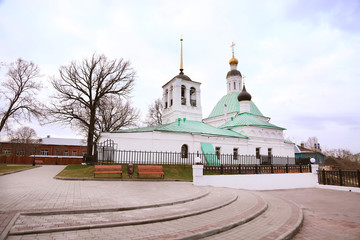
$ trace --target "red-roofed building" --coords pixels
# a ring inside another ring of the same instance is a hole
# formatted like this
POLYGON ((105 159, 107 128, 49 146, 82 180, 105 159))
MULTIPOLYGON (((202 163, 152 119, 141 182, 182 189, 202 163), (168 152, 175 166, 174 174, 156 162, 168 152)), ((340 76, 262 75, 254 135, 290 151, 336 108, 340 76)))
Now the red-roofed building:
POLYGON ((7 142, 0 142, 0 163, 20 163, 29 164, 36 160, 40 159, 43 160, 44 164, 66 164, 81 163, 84 154, 86 153, 87 149, 86 141, 82 139, 56 138, 51 138, 50 136, 40 139, 37 143, 27 144, 23 143, 7 142))

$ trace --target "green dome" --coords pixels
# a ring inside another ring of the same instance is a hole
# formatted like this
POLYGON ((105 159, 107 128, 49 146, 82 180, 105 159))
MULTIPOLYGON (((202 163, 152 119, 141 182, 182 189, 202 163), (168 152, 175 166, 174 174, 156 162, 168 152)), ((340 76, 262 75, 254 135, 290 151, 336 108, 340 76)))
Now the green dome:
MULTIPOLYGON (((222 97, 215 106, 212 111, 208 117, 209 118, 211 118, 219 116, 224 115, 224 107, 226 103, 227 109, 227 113, 241 112, 240 111, 240 106, 239 102, 237 98, 239 94, 239 92, 233 92, 235 93, 230 93, 222 97)), ((257 107, 251 100, 250 103, 250 113, 254 115, 263 116, 263 115, 257 107)))

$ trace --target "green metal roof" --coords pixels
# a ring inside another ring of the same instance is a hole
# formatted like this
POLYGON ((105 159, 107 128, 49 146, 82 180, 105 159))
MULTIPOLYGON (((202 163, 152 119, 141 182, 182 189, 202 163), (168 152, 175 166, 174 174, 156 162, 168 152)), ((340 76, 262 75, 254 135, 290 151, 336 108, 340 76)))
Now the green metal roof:
POLYGON ((269 128, 285 130, 285 128, 282 128, 268 122, 257 117, 250 113, 246 113, 246 112, 236 116, 233 120, 231 120, 220 126, 220 128, 231 129, 235 127, 246 126, 252 126, 269 128))
POLYGON ((150 127, 135 128, 131 129, 119 130, 112 131, 111 133, 123 133, 127 132, 125 133, 132 132, 150 132, 154 131, 157 127, 158 126, 148 126, 150 127))
POLYGON ((222 129, 206 124, 202 122, 198 121, 187 120, 181 119, 180 121, 176 121, 172 123, 151 127, 139 128, 123 130, 115 131, 111 133, 120 133, 143 132, 151 132, 155 131, 162 132, 183 133, 196 134, 194 135, 214 136, 231 137, 240 138, 248 138, 248 137, 229 129, 222 129))
MULTIPOLYGON (((239 94, 238 92, 233 92, 235 93, 230 93, 222 97, 215 106, 212 111, 208 117, 209 118, 211 118, 219 116, 224 114, 224 106, 226 103, 227 107, 227 113, 240 112, 240 105, 237 99, 237 98, 239 94)), ((250 112, 255 115, 263 116, 263 115, 257 107, 251 100, 250 103, 250 112)))

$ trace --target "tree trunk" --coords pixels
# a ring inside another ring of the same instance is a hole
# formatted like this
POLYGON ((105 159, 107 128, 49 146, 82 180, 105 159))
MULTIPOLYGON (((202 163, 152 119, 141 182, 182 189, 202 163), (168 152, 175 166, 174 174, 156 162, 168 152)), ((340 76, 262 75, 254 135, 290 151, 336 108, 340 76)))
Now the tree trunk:
POLYGON ((90 119, 89 128, 88 132, 87 145, 87 156, 93 156, 93 147, 94 137, 95 119, 95 108, 94 106, 92 110, 91 108, 90 119))

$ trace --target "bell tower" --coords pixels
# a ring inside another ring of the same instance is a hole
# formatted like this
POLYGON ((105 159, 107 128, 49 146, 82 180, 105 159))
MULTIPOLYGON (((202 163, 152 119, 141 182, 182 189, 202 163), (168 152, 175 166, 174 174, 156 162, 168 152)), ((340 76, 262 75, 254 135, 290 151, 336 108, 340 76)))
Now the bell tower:
POLYGON ((185 118, 189 120, 202 121, 202 111, 200 93, 200 87, 201 83, 193 81, 188 76, 184 74, 183 63, 183 38, 180 39, 181 44, 180 65, 180 73, 177 75, 164 85, 162 86, 163 90, 163 104, 164 108, 163 113, 163 124, 174 122, 177 118, 185 118))
POLYGON ((241 92, 242 88, 242 80, 243 76, 241 75, 240 71, 237 70, 238 61, 234 56, 234 49, 235 45, 234 41, 231 45, 232 51, 232 57, 229 62, 230 67, 230 71, 228 72, 226 77, 227 81, 227 93, 241 92))

